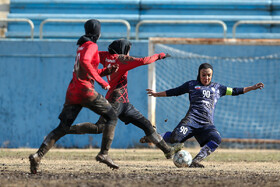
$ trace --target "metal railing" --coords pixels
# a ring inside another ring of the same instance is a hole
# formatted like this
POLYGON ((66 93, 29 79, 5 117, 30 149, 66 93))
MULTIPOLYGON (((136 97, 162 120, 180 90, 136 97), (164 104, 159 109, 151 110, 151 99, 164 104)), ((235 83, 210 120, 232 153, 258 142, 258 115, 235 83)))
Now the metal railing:
POLYGON ((226 39, 227 28, 226 24, 222 21, 218 20, 142 20, 136 25, 135 32, 135 36, 136 40, 139 40, 139 27, 144 24, 217 24, 222 26, 223 28, 224 39, 225 37, 226 39))
MULTIPOLYGON (((83 23, 87 21, 89 19, 47 19, 43 21, 42 21, 40 25, 40 34, 39 32, 40 39, 43 39, 43 27, 45 24, 50 22, 55 23, 83 23)), ((127 29, 127 38, 129 41, 130 35, 131 27, 128 21, 120 19, 97 19, 102 23, 121 23, 125 25, 127 29)))
POLYGON ((33 22, 29 19, 23 18, 0 18, 0 22, 27 22, 30 26, 31 29, 30 34, 30 38, 33 39, 34 39, 34 26, 33 22))
POLYGON ((242 20, 237 22, 233 25, 232 32, 233 35, 232 38, 235 39, 236 35, 236 29, 239 25, 246 24, 254 24, 258 25, 271 24, 280 24, 280 21, 274 20, 275 21, 271 20, 258 20, 260 21, 256 20, 242 20))

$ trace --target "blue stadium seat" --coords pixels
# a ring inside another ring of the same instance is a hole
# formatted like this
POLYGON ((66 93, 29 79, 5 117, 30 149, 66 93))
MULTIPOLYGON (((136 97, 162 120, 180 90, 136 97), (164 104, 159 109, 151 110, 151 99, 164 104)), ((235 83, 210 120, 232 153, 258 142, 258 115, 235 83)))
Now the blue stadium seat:
MULTIPOLYGON (((138 21, 139 20, 138 15, 132 14, 110 14, 112 15, 104 14, 9 14, 7 18, 27 18, 33 21, 34 25, 34 37, 39 37, 39 29, 40 25, 44 20, 49 19, 110 19, 118 19, 125 20, 129 22, 131 27, 134 28, 138 21)), ((84 34, 83 23, 46 23, 43 27, 43 32, 44 38, 76 38, 84 34)), ((115 38, 126 37, 127 33, 127 29, 125 25, 120 23, 102 23, 102 29, 101 27, 102 34, 102 38, 115 38)), ((8 33, 5 35, 8 37, 28 37, 30 34, 30 28, 27 24, 21 23, 10 23, 8 27, 8 33)))
MULTIPOLYGON (((34 37, 39 37, 39 26, 42 21, 49 18, 78 19, 89 19, 93 18, 100 19, 122 19, 128 21, 131 27, 130 35, 132 39, 136 37, 135 28, 138 22, 145 20, 219 20, 224 22, 227 26, 227 38, 232 37, 232 30, 233 26, 237 21, 244 20, 280 20, 280 1, 276 0, 230 0, 223 2, 219 0, 192 0, 188 1, 178 0, 162 0, 158 1, 150 0, 96 0, 92 1, 88 0, 59 0, 55 1, 45 0, 10 0, 10 13, 7 18, 30 18, 35 24, 34 37)), ((148 37, 184 37, 223 38, 223 30, 220 25, 206 24, 146 24, 139 27, 139 39, 148 39, 148 37)), ((236 38, 279 38, 280 25, 273 25, 269 24, 263 25, 239 25, 236 31, 236 38)), ((83 34, 82 24, 75 23, 71 24, 53 23, 49 23, 44 26, 43 38, 76 38, 83 34)), ((123 24, 102 23, 102 39, 112 39, 126 36, 126 28, 123 24)), ((8 28, 7 37, 27 37, 31 34, 29 26, 23 23, 9 23, 8 28)))
MULTIPOLYGON (((240 20, 272 20, 271 12, 272 10, 271 1, 250 1, 246 0, 240 1, 235 0, 221 1, 217 0, 207 1, 203 0, 197 1, 198 0, 184 1, 173 1, 163 0, 159 1, 147 0, 141 0, 140 20, 214 20, 222 20, 227 26, 227 37, 232 37, 232 28, 235 23, 240 20)), ((184 36, 185 37, 211 37, 223 37, 223 31, 220 25, 213 26, 209 24, 175 25, 143 25, 139 30, 139 38, 145 38, 149 36, 168 37, 184 36)), ((271 34, 271 29, 270 25, 243 25, 237 29, 238 33, 237 36, 242 37, 246 36, 263 37, 263 33, 271 34), (256 34, 249 34, 254 33, 256 34)))
MULTIPOLYGON (((131 24, 131 29, 134 29, 139 19, 139 0, 123 0, 119 1, 107 0, 97 0, 93 1, 87 0, 60 0, 56 1, 42 0, 11 0, 10 5, 10 13, 7 18, 27 18, 32 20, 34 24, 34 36, 39 38, 39 27, 41 22, 48 18, 63 19, 122 19, 127 21, 131 24)), ((76 38, 83 34, 83 24, 74 23, 72 24, 63 24, 61 23, 57 24, 51 23, 44 25, 44 36, 49 37, 54 36, 58 38, 62 37, 65 38, 76 38)), ((115 24, 104 23, 102 26, 102 38, 115 38, 126 37, 126 27, 122 24, 115 24)), ((9 23, 8 28, 7 37, 28 37, 30 34, 28 25, 19 23, 9 23)))

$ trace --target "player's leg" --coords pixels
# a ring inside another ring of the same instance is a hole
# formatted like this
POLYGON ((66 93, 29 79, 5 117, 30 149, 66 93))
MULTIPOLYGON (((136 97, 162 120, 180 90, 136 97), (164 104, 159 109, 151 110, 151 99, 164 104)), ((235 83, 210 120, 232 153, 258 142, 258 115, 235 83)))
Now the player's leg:
MULTIPOLYGON (((82 123, 77 123, 79 124, 73 125, 71 126, 69 131, 68 134, 101 134, 103 131, 107 120, 102 116, 100 116, 99 120, 95 123, 86 122, 82 123)), ((118 116, 122 111, 122 109, 120 103, 111 103, 111 104, 113 108, 117 114, 118 116)))
POLYGON ((52 148, 56 141, 57 141, 62 137, 68 132, 70 127, 76 118, 80 111, 82 107, 83 106, 77 105, 64 105, 64 107, 60 115, 59 114, 60 123, 57 128, 50 132, 45 139, 35 154, 31 154, 29 157, 30 163, 30 169, 32 174, 36 174, 38 169, 41 158, 52 148))
POLYGON ((162 134, 161 135, 166 142, 169 143, 173 144, 176 143, 182 143, 186 141, 188 139, 194 136, 194 131, 193 124, 195 123, 187 119, 182 119, 178 125, 176 126, 172 132, 166 132, 162 134))
POLYGON ((96 158, 97 161, 104 163, 108 166, 114 169, 118 169, 119 167, 118 165, 114 163, 112 159, 109 157, 108 152, 111 146, 114 136, 115 127, 118 119, 116 114, 110 103, 100 94, 98 94, 97 98, 92 102, 83 105, 96 113, 102 116, 106 121, 103 132, 102 140, 101 149, 96 158))
POLYGON ((163 151, 165 155, 168 159, 172 157, 175 153, 175 152, 180 150, 182 147, 179 148, 179 146, 174 148, 169 146, 156 131, 155 129, 149 120, 144 117, 132 104, 128 103, 123 103, 123 112, 119 115, 119 119, 120 119, 127 124, 131 123, 144 131, 148 140, 152 143, 156 145, 159 149, 163 151))
MULTIPOLYGON (((164 133, 160 134, 161 136, 165 141, 165 142, 173 144, 176 143, 182 143, 193 136, 194 136, 193 131, 193 129, 191 123, 194 123, 190 121, 189 120, 184 118, 185 119, 182 119, 180 123, 176 126, 172 132, 168 131, 164 133)), ((142 143, 146 143, 151 142, 146 138, 148 137, 144 137, 140 139, 141 144, 142 143)))
POLYGON ((212 129, 206 129, 195 136, 201 147, 201 149, 199 153, 195 156, 191 165, 189 166, 192 167, 204 167, 200 162, 203 160, 216 150, 221 142, 221 137, 218 131, 214 128, 212 129))
POLYGON ((105 126, 105 122, 103 117, 101 116, 98 121, 98 122, 94 124, 89 122, 79 123, 75 125, 71 126, 69 131, 68 134, 100 134, 102 133, 105 126))

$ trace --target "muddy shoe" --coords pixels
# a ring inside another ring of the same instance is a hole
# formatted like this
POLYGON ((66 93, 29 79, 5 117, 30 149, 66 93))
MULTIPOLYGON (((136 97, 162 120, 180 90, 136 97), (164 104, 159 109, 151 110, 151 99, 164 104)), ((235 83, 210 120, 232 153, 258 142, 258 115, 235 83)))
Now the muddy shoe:
POLYGON ((145 136, 141 138, 139 142, 142 143, 153 143, 145 136))
POLYGON ((173 155, 179 151, 184 147, 184 143, 181 143, 177 144, 173 147, 171 147, 171 151, 167 153, 164 154, 167 159, 169 159, 173 158, 173 155))
POLYGON ((119 166, 114 163, 113 161, 108 155, 98 154, 96 157, 96 161, 106 164, 108 166, 113 169, 119 169, 119 166))
POLYGON ((201 164, 197 162, 192 162, 190 166, 188 167, 193 168, 204 168, 204 165, 201 164))
POLYGON ((33 154, 32 153, 29 157, 30 165, 30 170, 31 174, 37 174, 37 170, 38 170, 41 158, 39 157, 37 153, 33 154))

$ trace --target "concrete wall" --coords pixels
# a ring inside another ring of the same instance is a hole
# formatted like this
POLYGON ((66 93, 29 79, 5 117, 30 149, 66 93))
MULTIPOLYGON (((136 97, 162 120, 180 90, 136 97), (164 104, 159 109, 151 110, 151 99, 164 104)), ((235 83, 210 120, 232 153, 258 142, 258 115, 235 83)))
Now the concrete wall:
MULTIPOLYGON (((59 124, 58 116, 62 109, 68 84, 71 79, 76 49, 76 40, 0 40, 0 134, 0 147, 39 147, 44 137, 59 124)), ((274 60, 255 64, 246 63, 234 66, 240 75, 234 75, 235 79, 222 77, 218 75, 228 76, 222 70, 214 76, 215 80, 226 85, 235 86, 248 86, 262 80, 266 86, 263 91, 251 93, 237 98, 227 98, 220 100, 217 112, 224 121, 223 106, 232 106, 228 102, 238 102, 233 105, 246 111, 241 114, 246 118, 250 115, 257 116, 254 123, 264 127, 256 129, 256 135, 249 138, 279 138, 279 99, 278 94, 280 86, 279 61, 278 63, 279 46, 248 46, 196 45, 186 45, 185 50, 192 53, 213 56, 242 57, 240 58, 255 56, 259 57, 272 55, 274 60), (250 104, 244 106, 242 102, 250 104)), ((143 66, 130 71, 128 75, 128 90, 131 103, 147 117, 148 109, 147 97, 145 89, 148 88, 148 66, 143 66)), ((112 147, 117 148, 125 148, 139 145, 138 141, 144 134, 141 130, 130 124, 126 125, 119 121, 117 125, 115 136, 112 147)), ((57 142, 58 146, 71 147, 99 146, 101 142, 101 135, 67 135, 57 142)), ((132 41, 133 45, 130 55, 138 57, 148 56, 148 41, 132 41)), ((217 126, 225 138, 246 138, 246 136, 235 135, 226 123, 222 122, 217 114, 217 126)), ((96 122, 99 116, 87 109, 83 109, 75 122, 96 122)), ((161 107, 157 109, 158 124, 165 119, 171 108, 161 107)), ((168 131, 173 129, 181 118, 177 117, 172 121, 170 114, 168 131)), ((191 64, 187 68, 195 74, 186 79, 195 79, 198 65, 191 64)), ((98 41, 99 50, 106 50, 110 41, 98 41)), ((105 95, 105 91, 96 83, 97 91, 105 95)), ((238 110, 230 108, 228 115, 234 115, 238 110)), ((233 120, 239 128, 241 119, 233 120)), ((220 65, 216 65, 214 69, 217 73, 220 65)), ((186 107, 183 116, 188 107, 186 102, 186 107)), ((173 105, 176 99, 172 99, 173 105)))

